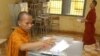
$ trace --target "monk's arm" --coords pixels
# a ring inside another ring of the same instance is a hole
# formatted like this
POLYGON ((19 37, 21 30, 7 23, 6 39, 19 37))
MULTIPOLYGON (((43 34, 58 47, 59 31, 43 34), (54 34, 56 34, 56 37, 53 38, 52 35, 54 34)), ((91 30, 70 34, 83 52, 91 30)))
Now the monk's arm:
POLYGON ((23 44, 20 46, 20 50, 24 51, 25 50, 33 50, 31 49, 35 50, 42 49, 40 48, 44 46, 44 43, 40 41, 39 42, 29 43, 23 44))
POLYGON ((29 43, 23 44, 20 46, 20 50, 33 50, 31 49, 36 50, 43 48, 44 48, 44 49, 49 47, 50 46, 54 45, 54 41, 56 41, 52 38, 49 39, 40 41, 32 43, 29 43))
POLYGON ((52 45, 54 42, 52 39, 44 40, 43 40, 36 42, 27 43, 23 43, 21 39, 17 37, 13 37, 12 42, 13 44, 14 42, 14 47, 17 48, 18 48, 23 51, 26 50, 38 50, 45 47, 46 45, 47 47, 52 45))
POLYGON ((96 15, 93 11, 91 14, 90 13, 88 18, 90 19, 86 21, 89 23, 95 23, 96 21, 96 15))

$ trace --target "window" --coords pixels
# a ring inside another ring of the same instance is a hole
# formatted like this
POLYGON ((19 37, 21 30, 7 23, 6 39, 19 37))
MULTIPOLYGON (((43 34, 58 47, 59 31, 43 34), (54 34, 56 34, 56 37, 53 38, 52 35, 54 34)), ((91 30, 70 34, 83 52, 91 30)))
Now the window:
POLYGON ((61 10, 62 6, 62 0, 50 0, 49 5, 51 15, 52 14, 61 14, 62 12, 62 8, 61 10))
POLYGON ((85 0, 50 0, 49 5, 50 10, 50 14, 56 14, 69 15, 82 16, 84 15, 85 5, 85 0))

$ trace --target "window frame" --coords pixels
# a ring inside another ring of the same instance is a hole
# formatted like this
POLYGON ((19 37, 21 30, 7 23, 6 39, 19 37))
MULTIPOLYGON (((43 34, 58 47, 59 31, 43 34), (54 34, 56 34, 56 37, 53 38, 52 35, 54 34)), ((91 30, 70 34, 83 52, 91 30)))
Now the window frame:
MULTIPOLYGON (((85 16, 86 6, 86 0, 84 1, 84 5, 83 9, 84 7, 83 11, 83 15, 82 16, 80 15, 69 15, 68 14, 66 15, 61 14, 63 13, 59 14, 54 14, 50 13, 50 15, 55 15, 64 16, 68 16, 79 17, 84 17, 85 16)), ((63 6, 63 5, 62 4, 62 6, 63 6)), ((61 7, 61 9, 62 9, 62 8, 61 7)), ((61 10, 61 12, 62 12, 62 11, 61 10)))

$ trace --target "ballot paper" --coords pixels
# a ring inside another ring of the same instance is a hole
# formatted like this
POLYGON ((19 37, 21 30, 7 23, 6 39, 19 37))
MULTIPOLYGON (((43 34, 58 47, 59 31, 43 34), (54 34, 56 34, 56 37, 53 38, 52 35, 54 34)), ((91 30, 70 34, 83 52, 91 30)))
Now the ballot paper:
POLYGON ((46 40, 52 38, 48 36, 46 36, 42 38, 42 40, 46 40))
MULTIPOLYGON (((65 40, 60 38, 60 41, 59 38, 57 38, 55 42, 55 45, 49 49, 44 51, 42 50, 38 53, 40 53, 44 55, 45 55, 49 56, 47 55, 59 56, 59 55, 62 56, 67 56, 67 54, 64 54, 63 51, 67 49, 69 46, 68 42, 65 40)), ((46 40, 50 38, 50 36, 46 36, 42 38, 42 40, 46 40)), ((54 36, 54 38, 55 38, 55 37, 54 36)))
POLYGON ((77 20, 79 22, 81 22, 82 21, 84 17, 78 17, 77 20))
POLYGON ((78 22, 81 22, 83 20, 81 19, 77 19, 78 22))
POLYGON ((69 44, 64 40, 59 41, 58 43, 55 43, 57 44, 53 46, 50 50, 50 52, 61 52, 68 48, 69 46, 69 44))

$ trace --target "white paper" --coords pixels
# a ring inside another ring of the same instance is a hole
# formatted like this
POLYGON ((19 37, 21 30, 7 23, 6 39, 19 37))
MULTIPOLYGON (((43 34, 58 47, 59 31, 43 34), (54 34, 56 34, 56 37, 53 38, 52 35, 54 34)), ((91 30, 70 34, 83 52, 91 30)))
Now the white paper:
POLYGON ((80 22, 84 19, 77 19, 78 22, 80 22))
POLYGON ((56 44, 56 45, 49 50, 52 52, 61 52, 68 48, 69 46, 69 44, 64 40, 62 40, 56 44))
POLYGON ((40 51, 40 53, 48 54, 52 54, 52 52, 46 51, 40 51))
POLYGON ((43 37, 42 40, 46 40, 52 38, 47 36, 45 37, 43 37))

